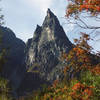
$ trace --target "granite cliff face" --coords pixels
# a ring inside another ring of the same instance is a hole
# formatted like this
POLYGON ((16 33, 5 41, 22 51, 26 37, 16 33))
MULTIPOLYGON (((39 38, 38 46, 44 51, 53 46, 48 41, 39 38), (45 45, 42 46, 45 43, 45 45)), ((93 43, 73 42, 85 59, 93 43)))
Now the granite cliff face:
POLYGON ((26 71, 24 63, 24 60, 23 62, 25 55, 25 51, 24 53, 25 47, 25 43, 21 40, 17 38, 16 37, 15 35, 9 28, 0 26, 0 35, 2 38, 0 40, 0 44, 1 42, 0 47, 0 53, 2 49, 5 49, 6 53, 6 62, 4 66, 3 65, 3 70, 2 72, 3 76, 10 80, 11 83, 14 89, 17 89, 19 87, 20 83, 23 78, 24 75, 26 71))
POLYGON ((48 9, 47 14, 47 16, 46 16, 42 26, 37 25, 37 27, 34 33, 34 34, 33 38, 29 39, 27 43, 26 54, 26 58, 25 63, 26 61, 26 67, 29 72, 35 72, 39 73, 41 78, 51 82, 56 79, 60 77, 61 77, 61 71, 63 68, 64 67, 62 61, 61 62, 60 57, 63 51, 64 52, 68 53, 71 50, 72 46, 72 44, 67 37, 65 33, 56 16, 48 9))

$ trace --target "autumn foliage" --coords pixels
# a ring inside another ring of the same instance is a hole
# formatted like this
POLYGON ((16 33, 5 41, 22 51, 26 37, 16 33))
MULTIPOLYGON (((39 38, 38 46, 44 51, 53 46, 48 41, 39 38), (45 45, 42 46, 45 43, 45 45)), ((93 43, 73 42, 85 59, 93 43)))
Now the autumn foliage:
POLYGON ((72 15, 73 14, 77 14, 83 11, 87 11, 91 13, 93 15, 98 15, 100 12, 100 0, 67 0, 70 2, 67 8, 66 15, 68 17, 72 15))
POLYGON ((88 42, 90 39, 89 35, 85 34, 87 33, 82 33, 80 39, 75 39, 75 41, 76 45, 73 48, 69 53, 70 54, 63 53, 63 58, 69 63, 66 63, 66 66, 63 71, 64 71, 64 75, 65 75, 63 79, 61 80, 55 80, 51 86, 49 86, 45 87, 42 91, 36 91, 33 96, 33 97, 26 99, 23 100, 99 100, 100 98, 100 62, 95 63, 97 64, 91 63, 94 61, 91 59, 96 59, 97 61, 98 57, 94 58, 91 53, 90 54, 92 48, 88 45, 88 42), (74 74, 73 77, 67 78, 69 74, 71 71, 71 69, 75 70, 70 74, 74 74), (78 76, 78 78, 76 74, 80 74, 78 76))
POLYGON ((85 86, 87 85, 82 84, 79 82, 75 84, 72 88, 72 92, 70 93, 71 95, 74 99, 83 100, 90 100, 90 97, 94 96, 93 95, 93 90, 91 90, 95 87, 89 86, 85 86))
POLYGON ((77 39, 74 40, 74 41, 76 44, 74 48, 70 51, 68 55, 64 55, 65 58, 67 62, 71 62, 67 64, 64 70, 65 75, 67 73, 65 72, 70 72, 70 68, 71 69, 75 72, 73 72, 74 75, 79 72, 85 70, 89 69, 91 67, 92 63, 92 58, 90 52, 92 48, 92 47, 88 45, 88 41, 90 40, 89 34, 88 36, 86 33, 81 33, 82 37, 81 36, 79 40, 77 39))

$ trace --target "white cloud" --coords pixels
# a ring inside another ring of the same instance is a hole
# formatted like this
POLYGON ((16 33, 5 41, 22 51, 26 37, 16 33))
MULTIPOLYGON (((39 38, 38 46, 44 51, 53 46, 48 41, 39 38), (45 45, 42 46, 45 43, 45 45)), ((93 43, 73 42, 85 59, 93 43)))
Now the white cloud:
POLYGON ((23 0, 27 2, 26 3, 30 5, 31 7, 36 8, 45 13, 48 7, 49 8, 50 7, 53 1, 54 0, 23 0))

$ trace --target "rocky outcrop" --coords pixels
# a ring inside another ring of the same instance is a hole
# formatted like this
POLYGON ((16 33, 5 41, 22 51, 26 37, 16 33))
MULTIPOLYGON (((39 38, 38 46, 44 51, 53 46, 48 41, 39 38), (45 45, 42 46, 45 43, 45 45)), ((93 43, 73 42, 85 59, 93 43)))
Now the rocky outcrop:
POLYGON ((33 38, 29 39, 27 43, 26 54, 26 58, 25 63, 26 61, 26 67, 29 72, 37 72, 39 73, 41 78, 51 82, 56 79, 60 77, 62 72, 61 71, 63 68, 64 67, 62 61, 61 62, 60 57, 63 51, 64 52, 68 53, 71 50, 72 46, 72 44, 67 37, 65 33, 56 16, 48 9, 47 14, 47 16, 46 16, 42 26, 37 25, 37 27, 34 33, 34 34, 33 38))
POLYGON ((46 16, 42 26, 37 25, 37 27, 34 33, 34 34, 33 38, 29 39, 26 45, 25 44, 23 41, 17 38, 16 37, 14 33, 8 28, 0 26, 0 36, 2 36, 2 41, 0 41, 0 53, 2 49, 6 49, 7 54, 6 57, 6 62, 3 68, 3 76, 10 80, 10 81, 12 84, 12 85, 19 95, 23 95, 33 90, 41 87, 41 84, 49 84, 53 82, 56 79, 63 77, 63 73, 62 71, 65 66, 63 62, 61 61, 60 57, 63 55, 60 55, 64 52, 68 53, 72 48, 72 44, 67 37, 62 27, 59 22, 57 17, 48 9, 47 14, 47 16, 46 16), (27 69, 27 73, 26 71, 27 69))
POLYGON ((9 80, 10 80, 11 83, 14 89, 17 89, 18 88, 21 81, 26 71, 24 63, 23 59, 24 61, 25 51, 24 53, 25 48, 25 44, 22 40, 18 39, 15 35, 10 29, 6 27, 0 26, 0 37, 2 37, 0 40, 0 51, 4 49, 5 49, 6 53, 6 60, 5 58, 6 62, 5 65, 3 67, 3 73, 2 71, 3 76, 9 80))

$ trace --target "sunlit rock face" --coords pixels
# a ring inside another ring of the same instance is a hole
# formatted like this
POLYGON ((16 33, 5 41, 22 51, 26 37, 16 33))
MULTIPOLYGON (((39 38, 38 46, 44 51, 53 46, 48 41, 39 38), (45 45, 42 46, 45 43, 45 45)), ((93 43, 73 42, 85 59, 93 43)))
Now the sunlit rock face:
POLYGON ((70 42, 65 33, 56 16, 48 9, 47 14, 47 16, 46 16, 42 26, 37 25, 37 27, 34 33, 34 34, 33 38, 29 39, 27 43, 26 54, 26 61, 25 59, 27 69, 32 72, 38 72, 42 78, 46 80, 51 81, 51 82, 57 78, 59 78, 62 72, 61 71, 63 68, 64 67, 62 61, 60 59, 62 52, 66 52, 67 53, 71 50, 72 46, 71 42, 70 42))

